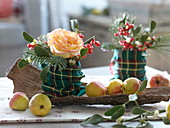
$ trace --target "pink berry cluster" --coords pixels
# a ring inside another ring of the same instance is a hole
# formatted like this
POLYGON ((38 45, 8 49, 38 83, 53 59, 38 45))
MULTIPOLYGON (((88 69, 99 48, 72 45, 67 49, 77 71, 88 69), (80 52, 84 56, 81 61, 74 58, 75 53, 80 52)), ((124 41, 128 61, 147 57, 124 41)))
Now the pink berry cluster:
POLYGON ((134 30, 134 24, 130 24, 129 22, 126 22, 123 27, 118 27, 118 32, 115 32, 114 35, 116 37, 118 37, 122 40, 119 40, 119 44, 125 49, 129 49, 133 50, 134 49, 138 49, 139 51, 143 51, 147 50, 147 48, 152 46, 154 44, 155 38, 153 37, 150 38, 149 36, 148 39, 143 43, 142 43, 138 40, 137 40, 133 37, 132 30, 133 28, 134 30))

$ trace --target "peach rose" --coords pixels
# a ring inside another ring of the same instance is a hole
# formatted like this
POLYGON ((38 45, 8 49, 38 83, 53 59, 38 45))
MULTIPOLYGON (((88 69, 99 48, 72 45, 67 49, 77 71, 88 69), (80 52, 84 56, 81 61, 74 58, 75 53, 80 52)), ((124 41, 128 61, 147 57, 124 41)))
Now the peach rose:
POLYGON ((50 48, 51 51, 54 55, 63 57, 64 58, 69 58, 71 57, 80 55, 80 51, 83 47, 84 43, 82 39, 82 38, 79 37, 77 33, 69 31, 67 31, 64 29, 57 29, 55 30, 54 30, 50 33, 47 34, 47 39, 48 39, 47 43, 50 48))

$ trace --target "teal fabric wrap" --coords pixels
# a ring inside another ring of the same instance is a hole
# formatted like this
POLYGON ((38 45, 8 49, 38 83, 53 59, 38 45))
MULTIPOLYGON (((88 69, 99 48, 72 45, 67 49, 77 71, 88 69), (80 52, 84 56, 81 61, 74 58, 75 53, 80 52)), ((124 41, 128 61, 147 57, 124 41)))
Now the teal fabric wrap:
POLYGON ((60 97, 72 95, 80 96, 84 94, 85 92, 85 86, 81 86, 82 83, 81 80, 85 75, 83 74, 81 70, 81 66, 80 62, 77 62, 76 66, 69 66, 64 70, 60 71, 59 72, 55 66, 51 67, 50 66, 50 70, 47 75, 47 81, 45 82, 43 82, 42 87, 46 95, 48 95, 50 97, 60 97))
POLYGON ((113 56, 111 60, 111 63, 113 63, 113 79, 119 79, 124 80, 130 77, 135 77, 142 81, 147 78, 145 76, 146 72, 145 68, 146 64, 146 58, 141 54, 145 51, 131 50, 127 50, 115 49, 114 52, 113 56))

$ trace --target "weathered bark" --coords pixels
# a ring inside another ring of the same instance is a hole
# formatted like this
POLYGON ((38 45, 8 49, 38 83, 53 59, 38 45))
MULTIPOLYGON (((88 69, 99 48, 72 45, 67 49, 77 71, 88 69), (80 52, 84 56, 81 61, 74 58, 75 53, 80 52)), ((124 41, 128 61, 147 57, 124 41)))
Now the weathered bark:
MULTIPOLYGON (((80 97, 74 96, 60 97, 51 99, 52 103, 56 105, 72 105, 87 104, 92 105, 96 104, 111 105, 115 105, 122 104, 128 101, 128 94, 117 94, 113 95, 108 95, 100 97, 80 97)), ((137 100, 140 105, 144 104, 148 104, 155 103, 162 101, 168 101, 170 98, 170 87, 162 87, 158 88, 146 88, 142 95, 138 95, 138 100, 137 100)))
POLYGON ((26 93, 29 98, 31 98, 31 97, 39 92, 43 92, 42 88, 41 87, 42 82, 40 78, 40 71, 31 65, 28 65, 24 68, 23 69, 19 69, 17 68, 17 64, 19 60, 17 60, 12 67, 11 66, 7 72, 7 77, 12 80, 13 80, 14 88, 13 92, 22 92, 26 93))
MULTIPOLYGON (((8 72, 6 76, 12 80, 13 80, 14 86, 14 92, 16 92, 20 91, 26 93, 30 99, 33 95, 34 95, 40 92, 43 92, 41 85, 42 82, 40 78, 40 71, 31 65, 27 65, 26 67, 22 69, 18 69, 17 66, 17 64, 19 60, 18 59, 8 72)), ((128 102, 128 95, 126 94, 117 94, 115 95, 108 95, 100 97, 86 97, 80 96, 82 97, 75 96, 71 96, 52 98, 51 100, 53 105, 70 105, 93 104, 115 105, 125 103, 127 100, 128 102)), ((170 98, 170 87, 161 87, 157 88, 148 88, 140 95, 138 95, 138 103, 141 104, 152 103, 156 103, 162 101, 168 101, 170 98)))

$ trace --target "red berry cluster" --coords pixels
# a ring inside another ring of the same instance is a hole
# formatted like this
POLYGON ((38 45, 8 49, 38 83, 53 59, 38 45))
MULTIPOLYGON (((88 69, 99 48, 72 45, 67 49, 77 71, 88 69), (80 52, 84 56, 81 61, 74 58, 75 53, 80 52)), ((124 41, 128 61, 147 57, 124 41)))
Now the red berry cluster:
POLYGON ((114 33, 114 36, 119 36, 122 40, 119 41, 119 44, 125 49, 131 49, 131 50, 135 48, 136 48, 140 51, 144 51, 148 49, 147 48, 152 46, 155 40, 155 38, 153 37, 145 42, 143 43, 139 43, 141 42, 135 41, 136 40, 132 37, 130 37, 131 33, 130 33, 131 31, 130 30, 134 28, 134 24, 130 24, 129 22, 126 22, 124 27, 120 27, 118 28, 118 32, 114 33))
POLYGON ((134 45, 130 43, 134 41, 134 38, 133 37, 129 37, 129 42, 128 42, 125 40, 121 41, 123 40, 119 41, 119 43, 122 47, 123 46, 124 49, 133 49, 134 47, 134 45))
POLYGON ((77 35, 81 38, 84 38, 84 35, 81 33, 80 33, 77 35))
POLYGON ((152 46, 155 39, 153 37, 151 42, 144 42, 143 46, 142 44, 140 45, 135 46, 139 48, 137 49, 140 51, 146 51, 147 49, 148 48, 152 46))
POLYGON ((27 43, 27 47, 31 49, 32 49, 36 46, 38 45, 36 44, 29 43, 28 45, 27 43))
POLYGON ((129 29, 130 31, 133 27, 134 29, 134 24, 129 24, 131 23, 127 22, 125 23, 125 27, 122 28, 120 27, 119 26, 118 31, 120 32, 114 33, 114 36, 120 36, 118 35, 122 36, 126 36, 130 35, 129 29))
POLYGON ((94 50, 93 44, 97 47, 101 46, 100 45, 100 42, 95 40, 96 39, 93 39, 90 41, 91 42, 85 45, 84 44, 84 48, 88 48, 88 50, 87 54, 92 54, 93 52, 93 48, 94 50))
MULTIPOLYGON (((94 50, 93 44, 97 47, 101 46, 100 45, 100 42, 95 40, 95 38, 93 38, 88 44, 84 45, 84 48, 88 48, 88 50, 87 54, 92 54, 93 52, 93 48, 94 50)), ((80 38, 84 38, 84 35, 81 33, 80 33, 78 35, 80 38)), ((84 59, 86 57, 85 55, 84 59)))

